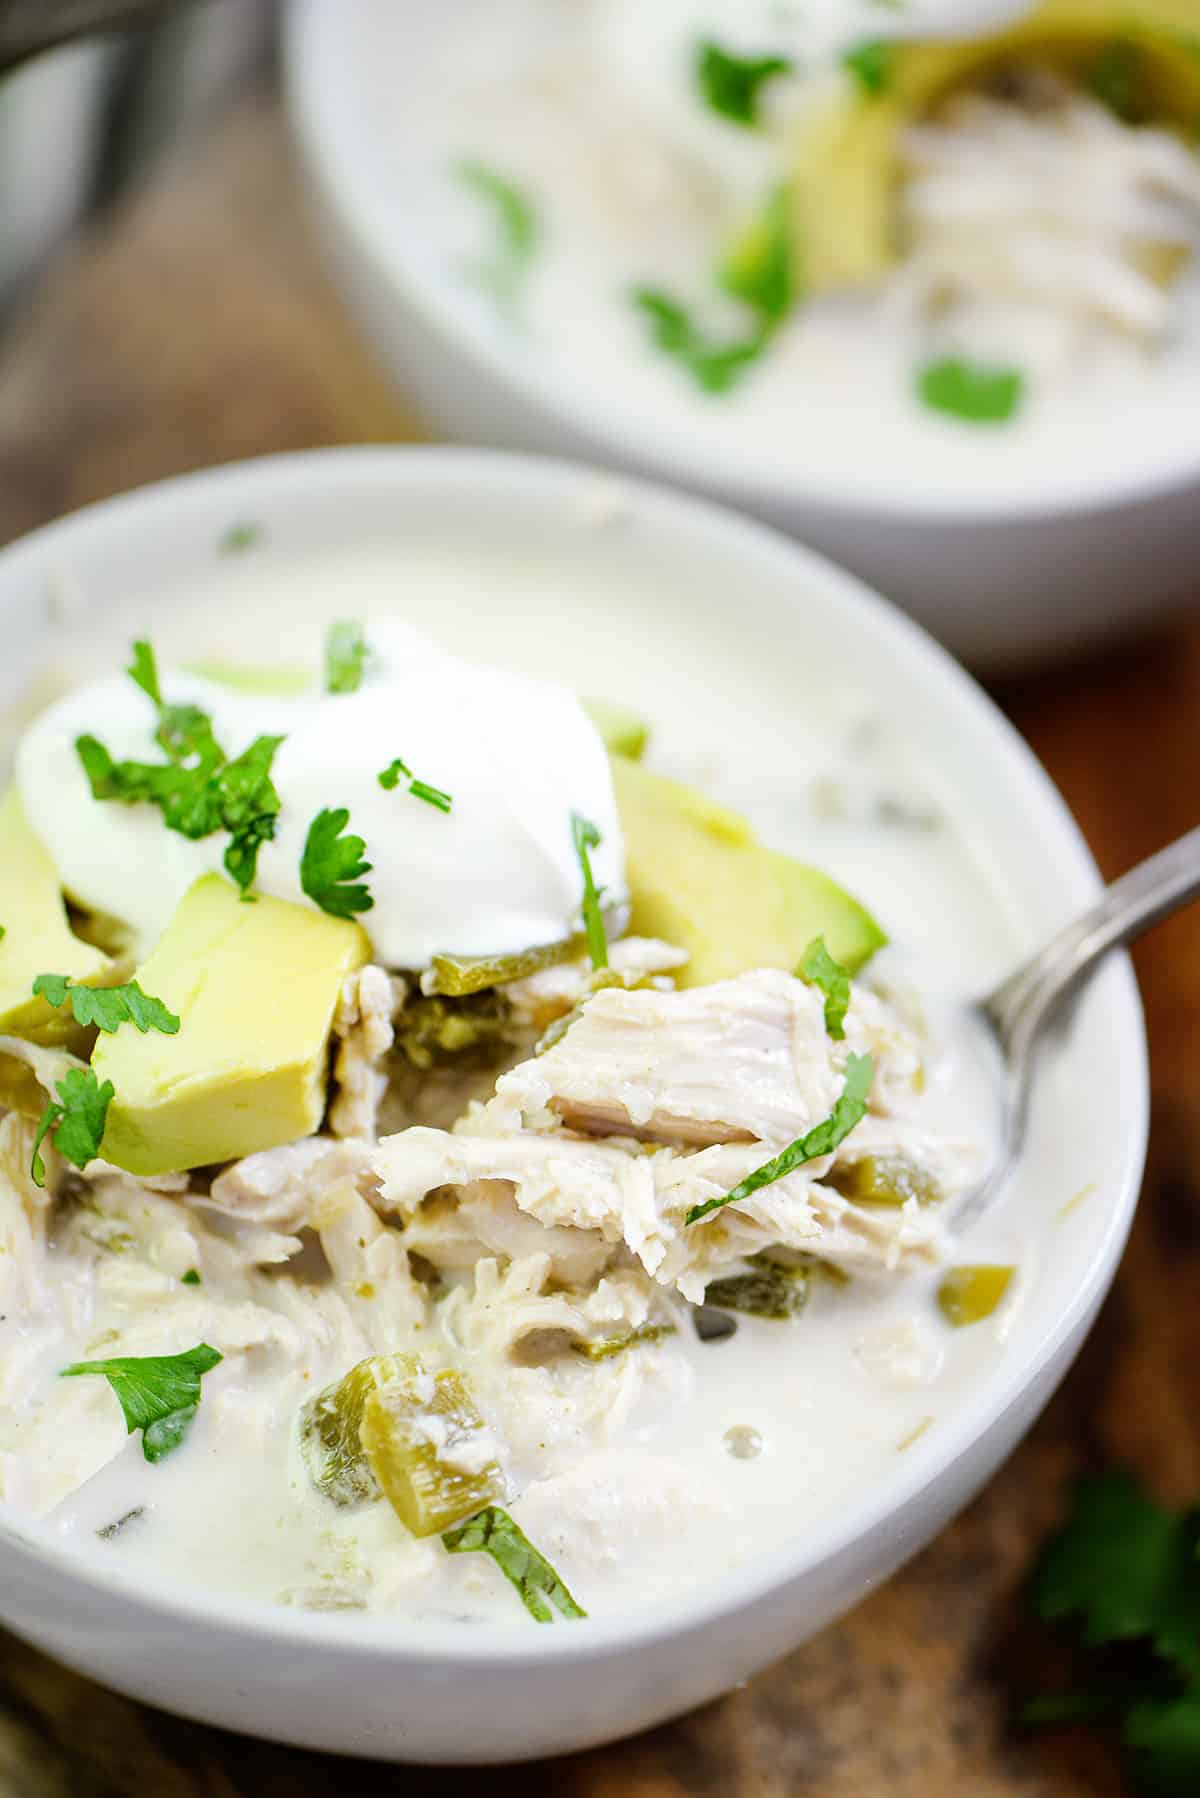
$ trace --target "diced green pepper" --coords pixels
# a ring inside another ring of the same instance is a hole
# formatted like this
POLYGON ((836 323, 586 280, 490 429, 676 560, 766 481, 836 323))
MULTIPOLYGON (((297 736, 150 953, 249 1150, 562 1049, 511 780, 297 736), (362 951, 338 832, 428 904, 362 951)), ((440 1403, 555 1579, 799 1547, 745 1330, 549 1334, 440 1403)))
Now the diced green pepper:
POLYGON ((979 1264, 958 1266, 948 1271, 938 1288, 937 1301, 942 1314, 950 1325, 956 1328, 968 1326, 984 1320, 993 1314, 1005 1296, 1015 1271, 1011 1265, 979 1264))
POLYGON ((866 1156, 837 1164, 825 1179, 844 1197, 856 1203, 899 1207, 913 1198, 923 1205, 937 1202, 944 1196, 933 1179, 905 1157, 897 1155, 866 1156))
POLYGON ((367 1392, 360 1431, 361 1443, 374 1478, 402 1522, 414 1536, 424 1537, 445 1531, 505 1494, 505 1480, 490 1445, 487 1429, 463 1376, 453 1369, 427 1375, 416 1356, 395 1357, 406 1365, 404 1374, 367 1392))

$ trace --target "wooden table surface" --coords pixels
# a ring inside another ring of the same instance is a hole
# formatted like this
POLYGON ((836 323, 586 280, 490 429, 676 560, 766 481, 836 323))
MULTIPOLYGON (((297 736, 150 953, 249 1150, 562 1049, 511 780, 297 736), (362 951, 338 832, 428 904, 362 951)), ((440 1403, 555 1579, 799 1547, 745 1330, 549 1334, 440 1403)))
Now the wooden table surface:
MULTIPOLYGON (((1086 1734, 1030 1739, 1009 1727, 1010 1704, 1045 1645, 1023 1622, 1016 1594, 1033 1550, 1057 1517, 1066 1483, 1077 1469, 1125 1459, 1172 1500, 1200 1494, 1200 1071, 1200 907, 1164 926, 1137 952, 1154 1062, 1153 1145, 1143 1206, 1117 1286, 1082 1356, 1038 1427, 980 1499, 921 1557, 847 1619, 733 1696, 632 1742, 559 1762, 492 1772, 397 1770, 281 1749, 175 1720, 109 1694, 0 1635, 0 1798, 339 1798, 349 1779, 359 1798, 385 1793, 647 1798, 877 1798, 1114 1798, 1125 1789, 1110 1752, 1086 1734)), ((49 274, 0 343, 0 541, 87 502, 167 474, 267 451, 419 435, 340 312, 311 243, 281 121, 267 95, 248 101, 49 274)), ((1101 661, 1005 686, 998 696, 1065 792, 1106 874, 1112 875, 1197 822, 1200 793, 1200 614, 1101 661)))

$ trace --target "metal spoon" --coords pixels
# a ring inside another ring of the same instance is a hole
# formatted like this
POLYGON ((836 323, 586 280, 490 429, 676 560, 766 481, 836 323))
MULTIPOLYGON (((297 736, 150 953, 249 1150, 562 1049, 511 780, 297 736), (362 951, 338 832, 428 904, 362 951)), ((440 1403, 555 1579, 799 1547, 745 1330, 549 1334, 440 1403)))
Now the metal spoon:
POLYGON ((0 73, 11 69, 35 54, 71 40, 94 34, 127 29, 179 8, 191 0, 0 0, 0 73))
POLYGON ((1042 1032, 1059 1007, 1112 949, 1126 944, 1200 894, 1200 828, 1196 828, 1127 873, 1107 888, 1096 904, 1060 933, 1040 952, 972 1008, 972 1019, 982 1029, 1003 1061, 1003 1118, 1000 1149, 991 1171, 959 1208, 952 1227, 960 1233, 980 1218, 1002 1190, 1024 1143, 1037 1049, 1042 1032))

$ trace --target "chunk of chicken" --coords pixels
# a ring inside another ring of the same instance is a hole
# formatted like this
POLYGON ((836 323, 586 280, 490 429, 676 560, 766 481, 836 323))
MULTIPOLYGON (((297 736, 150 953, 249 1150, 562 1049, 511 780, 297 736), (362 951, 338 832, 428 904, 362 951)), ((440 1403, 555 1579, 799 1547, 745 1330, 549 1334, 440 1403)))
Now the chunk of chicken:
POLYGON ((208 1196, 193 1195, 191 1202, 243 1222, 256 1223, 280 1232, 294 1232, 312 1224, 314 1214, 333 1190, 348 1181, 360 1187, 370 1181, 370 1142, 351 1139, 336 1142, 326 1137, 313 1137, 250 1155, 230 1165, 214 1180, 208 1196))
POLYGON ((379 1107, 387 1087, 387 1075, 382 1064, 394 1041, 393 1016, 397 1001, 391 977, 384 968, 370 963, 348 976, 343 982, 332 1030, 337 1044, 333 1068, 335 1092, 329 1115, 329 1127, 338 1138, 374 1138, 379 1107))
POLYGON ((571 1128, 593 1134, 631 1134, 642 1140, 691 1145, 755 1141, 780 1148, 829 1114, 843 1087, 846 1056, 854 1048, 872 1053, 880 1092, 911 1081, 919 1062, 912 1041, 889 1026, 888 1015, 872 994, 856 993, 846 1020, 844 1041, 834 1043, 825 1028, 823 994, 782 971, 762 970, 708 986, 682 991, 604 989, 588 1000, 579 1018, 551 1049, 502 1076, 497 1083, 497 1111, 507 1106, 513 1126, 549 1108, 571 1128))

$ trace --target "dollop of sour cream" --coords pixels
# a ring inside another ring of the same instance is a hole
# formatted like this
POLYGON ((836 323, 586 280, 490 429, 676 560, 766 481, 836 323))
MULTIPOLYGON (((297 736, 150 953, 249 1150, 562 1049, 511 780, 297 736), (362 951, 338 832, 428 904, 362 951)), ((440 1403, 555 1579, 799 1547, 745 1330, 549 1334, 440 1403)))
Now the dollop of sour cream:
MULTIPOLYGON (((359 916, 378 960, 392 968, 422 969, 436 953, 491 956, 559 940, 579 926, 582 878, 572 834, 573 811, 597 825, 602 843, 592 853, 593 876, 612 901, 624 893, 623 848, 608 759, 600 737, 574 694, 564 687, 459 659, 394 620, 373 620, 365 629, 370 655, 359 689, 346 695, 325 693, 318 678, 298 692, 246 691, 196 673, 162 669, 163 700, 198 705, 210 716, 217 741, 231 759, 262 734, 283 736, 270 771, 281 801, 275 838, 260 848, 255 891, 306 904, 299 871, 309 827, 321 808, 347 808, 348 831, 364 838, 373 907, 359 916), (406 779, 386 791, 377 778, 397 758, 452 799, 448 814, 413 794, 406 779)), ((111 915, 133 928, 142 953, 164 930, 182 896, 200 875, 220 870, 229 835, 222 831, 193 842, 167 827, 156 806, 94 800, 75 747, 78 736, 92 733, 116 759, 159 762, 154 704, 124 673, 73 690, 39 716, 17 746, 16 778, 23 809, 55 864, 67 894, 86 910, 111 915)))

